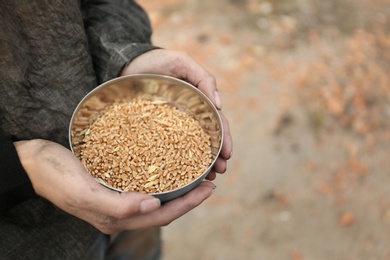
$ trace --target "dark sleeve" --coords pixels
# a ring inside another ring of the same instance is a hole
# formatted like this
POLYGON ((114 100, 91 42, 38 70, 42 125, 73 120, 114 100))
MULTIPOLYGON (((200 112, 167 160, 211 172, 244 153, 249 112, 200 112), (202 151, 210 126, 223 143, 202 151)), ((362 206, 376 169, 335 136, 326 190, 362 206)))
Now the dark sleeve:
POLYGON ((32 184, 20 162, 18 155, 15 148, 13 144, 14 139, 12 137, 8 137, 0 140, 0 215, 15 205, 30 198, 36 197, 32 184))
POLYGON ((81 10, 94 66, 99 84, 118 76, 120 71, 123 66, 139 55, 153 49, 158 48, 151 44, 151 36, 152 32, 149 19, 147 15, 140 6, 133 1, 127 0, 81 0, 81 10))

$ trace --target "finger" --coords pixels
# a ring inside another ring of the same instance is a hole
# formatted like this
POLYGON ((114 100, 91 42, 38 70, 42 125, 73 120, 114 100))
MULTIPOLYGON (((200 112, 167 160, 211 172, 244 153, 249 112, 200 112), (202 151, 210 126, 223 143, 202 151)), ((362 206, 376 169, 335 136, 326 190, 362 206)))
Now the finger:
POLYGON ((230 130, 229 124, 227 120, 221 111, 220 110, 220 115, 222 120, 224 135, 223 140, 224 138, 220 154, 221 157, 227 160, 231 158, 233 151, 233 142, 230 130))
POLYGON ((214 165, 213 170, 217 173, 225 173, 227 168, 227 161, 224 159, 220 157, 218 157, 214 165))
POLYGON ((207 175, 205 179, 211 181, 216 179, 216 175, 215 171, 211 170, 208 175, 207 175))
POLYGON ((122 222, 124 229, 132 229, 135 227, 139 228, 146 227, 159 226, 163 226, 167 225, 176 219, 180 217, 201 204, 205 200, 211 196, 214 191, 216 187, 214 184, 208 181, 204 181, 197 187, 188 193, 174 200, 168 202, 163 205, 158 209, 154 211, 147 214, 143 214, 133 218, 126 223, 122 222))
POLYGON ((126 75, 136 73, 155 73, 167 75, 185 80, 197 87, 211 100, 218 109, 222 107, 217 88, 216 81, 213 75, 212 75, 196 61, 194 59, 184 52, 159 49, 154 49, 143 54, 137 57, 133 60, 121 71, 120 75, 126 75))
POLYGON ((222 105, 220 96, 217 87, 217 85, 215 77, 207 71, 199 64, 195 63, 193 68, 190 68, 190 70, 188 76, 188 81, 194 85, 206 95, 212 102, 216 107, 216 108, 220 110, 222 109, 222 105))
POLYGON ((186 79, 190 83, 194 85, 200 89, 213 103, 217 109, 222 110, 222 105, 219 93, 217 87, 216 78, 202 66, 191 57, 187 55, 183 56, 183 61, 184 59, 183 65, 186 65, 180 67, 185 69, 183 70, 178 70, 179 72, 181 71, 182 75, 176 75, 179 77, 186 79))
POLYGON ((182 79, 192 84, 200 89, 213 103, 218 109, 222 108, 220 97, 218 91, 215 77, 210 73, 199 63, 189 55, 187 53, 179 51, 153 50, 148 54, 159 54, 160 59, 164 59, 160 62, 163 64, 170 60, 169 64, 165 64, 165 66, 157 66, 155 69, 157 72, 178 78, 182 79))
POLYGON ((94 180, 94 183, 89 186, 89 192, 85 195, 89 198, 84 204, 84 208, 98 213, 104 215, 120 219, 127 218, 139 213, 143 213, 152 211, 160 207, 160 201, 152 196, 143 193, 135 192, 119 192, 111 190, 101 185, 94 180))
MULTIPOLYGON (((122 223, 128 223, 128 221, 139 215, 147 213, 152 212, 160 207, 161 203, 159 199, 151 197, 152 198, 142 198, 142 195, 147 195, 140 193, 133 192, 129 193, 119 193, 120 199, 111 201, 112 203, 111 207, 106 207, 103 211, 95 212, 90 212, 90 223, 102 232, 106 234, 113 234, 124 230, 128 230, 127 226, 122 223)), ((134 226, 134 230, 135 229, 140 227, 134 226)))
POLYGON ((65 208, 65 211, 86 221, 105 234, 112 234, 123 230, 121 223, 123 219, 130 219, 133 217, 143 213, 147 213, 155 210, 161 206, 160 200, 157 199, 149 195, 135 192, 124 192, 122 193, 111 190, 101 185, 95 180, 91 179, 87 176, 83 176, 84 180, 79 180, 78 183, 82 183, 84 185, 77 185, 72 191, 76 194, 69 197, 68 201, 70 201, 69 206, 65 208))

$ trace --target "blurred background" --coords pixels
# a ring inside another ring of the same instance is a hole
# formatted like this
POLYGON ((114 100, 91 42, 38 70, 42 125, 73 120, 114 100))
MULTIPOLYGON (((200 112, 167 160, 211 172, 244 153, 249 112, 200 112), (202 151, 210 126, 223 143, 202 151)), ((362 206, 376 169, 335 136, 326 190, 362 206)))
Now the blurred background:
POLYGON ((153 43, 164 48, 186 51, 216 76, 223 101, 223 111, 229 120, 234 142, 234 153, 226 173, 215 181, 217 188, 213 196, 196 209, 163 229, 164 260, 187 259, 225 259, 307 260, 390 259, 390 1, 386 0, 202 0, 138 0, 139 4, 147 10, 154 30, 153 43))

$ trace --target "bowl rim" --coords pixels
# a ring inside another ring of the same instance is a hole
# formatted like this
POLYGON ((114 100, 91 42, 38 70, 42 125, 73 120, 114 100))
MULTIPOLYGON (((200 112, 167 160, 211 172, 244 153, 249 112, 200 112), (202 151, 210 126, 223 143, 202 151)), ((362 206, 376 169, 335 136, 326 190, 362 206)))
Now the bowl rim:
MULTIPOLYGON (((214 166, 221 152, 223 144, 224 136, 224 130, 222 118, 219 111, 209 97, 204 93, 197 87, 190 83, 184 80, 170 76, 161 74, 145 73, 138 73, 136 74, 131 74, 117 77, 102 83, 91 90, 82 98, 73 111, 68 130, 68 137, 70 148, 73 154, 74 154, 72 143, 72 138, 71 131, 74 119, 81 106, 88 100, 88 98, 94 94, 101 89, 115 82, 126 80, 130 78, 134 78, 161 79, 167 80, 174 83, 179 83, 191 89, 201 95, 215 113, 217 116, 221 134, 220 139, 218 150, 215 157, 206 170, 200 175, 194 179, 190 182, 184 185, 168 191, 153 193, 145 193, 153 196, 161 196, 172 193, 179 190, 185 189, 189 186, 195 182, 202 180, 208 175, 214 166)), ((96 178, 91 175, 95 180, 104 186, 112 190, 120 192, 129 192, 115 188, 96 178)), ((86 169, 89 174, 88 170, 86 169)))

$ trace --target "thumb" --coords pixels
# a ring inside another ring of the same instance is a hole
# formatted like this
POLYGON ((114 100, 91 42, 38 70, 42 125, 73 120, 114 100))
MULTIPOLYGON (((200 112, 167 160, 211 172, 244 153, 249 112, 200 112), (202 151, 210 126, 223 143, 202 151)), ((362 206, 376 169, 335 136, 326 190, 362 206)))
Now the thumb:
POLYGON ((155 210, 161 206, 160 200, 150 195, 142 193, 136 192, 119 192, 111 190, 108 188, 103 186, 96 182, 96 186, 91 191, 91 197, 93 197, 90 204, 90 210, 94 211, 99 212, 104 215, 113 217, 121 219, 123 218, 127 218, 140 213, 147 213, 155 210))

